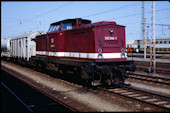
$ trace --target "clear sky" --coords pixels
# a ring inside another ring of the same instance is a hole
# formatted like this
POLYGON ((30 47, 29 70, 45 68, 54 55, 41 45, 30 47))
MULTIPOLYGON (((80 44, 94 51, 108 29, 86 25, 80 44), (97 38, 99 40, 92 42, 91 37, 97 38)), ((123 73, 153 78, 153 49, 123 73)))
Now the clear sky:
MULTIPOLYGON (((66 19, 73 18, 79 18, 88 19, 92 21, 92 23, 102 21, 115 21, 117 24, 126 26, 126 40, 136 40, 141 39, 141 29, 142 5, 142 1, 62 1, 36 1, 38 2, 30 1, 15 2, 9 1, 1 1, 1 39, 22 34, 23 33, 27 33, 31 31, 37 31, 37 25, 39 30, 47 31, 51 23, 66 19)), ((155 38, 170 38, 170 1, 156 1, 155 4, 155 38)), ((150 34, 151 12, 151 1, 145 1, 145 15, 147 26, 149 25, 147 32, 147 38, 150 38, 150 34)))

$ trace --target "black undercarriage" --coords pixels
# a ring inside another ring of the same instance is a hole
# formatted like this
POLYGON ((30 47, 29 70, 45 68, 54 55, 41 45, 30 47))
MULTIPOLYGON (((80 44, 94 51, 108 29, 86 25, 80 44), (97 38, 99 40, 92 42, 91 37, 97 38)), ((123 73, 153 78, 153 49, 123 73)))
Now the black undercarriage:
POLYGON ((15 58, 10 58, 11 61, 19 63, 24 65, 26 64, 30 66, 32 66, 38 70, 38 69, 43 70, 49 70, 58 72, 64 75, 67 74, 71 74, 70 77, 75 77, 75 79, 80 78, 83 84, 87 84, 89 85, 96 86, 100 85, 109 86, 114 84, 123 83, 126 78, 128 78, 128 74, 127 71, 132 72, 134 72, 136 69, 136 65, 135 67, 134 61, 130 61, 106 62, 98 62, 84 61, 69 59, 55 58, 43 56, 35 56, 37 57, 32 57, 28 62, 23 59, 15 58))
POLYGON ((44 69, 48 69, 52 70, 57 71, 64 74, 64 73, 75 74, 83 80, 83 82, 88 83, 94 86, 103 85, 110 85, 120 83, 124 83, 124 81, 128 76, 127 71, 129 71, 134 72, 136 69, 136 67, 133 61, 129 61, 113 62, 98 62, 84 61, 69 59, 61 59, 63 58, 57 59, 59 58, 41 57, 32 57, 32 59, 30 61, 35 64, 36 64, 36 67, 42 68, 44 71, 44 69))

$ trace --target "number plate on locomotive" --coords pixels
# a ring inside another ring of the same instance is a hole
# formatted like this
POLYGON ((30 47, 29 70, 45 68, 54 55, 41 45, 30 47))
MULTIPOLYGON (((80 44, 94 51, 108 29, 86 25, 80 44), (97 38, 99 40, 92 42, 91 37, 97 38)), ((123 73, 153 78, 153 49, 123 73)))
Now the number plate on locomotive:
POLYGON ((105 37, 105 40, 117 40, 117 37, 105 37))

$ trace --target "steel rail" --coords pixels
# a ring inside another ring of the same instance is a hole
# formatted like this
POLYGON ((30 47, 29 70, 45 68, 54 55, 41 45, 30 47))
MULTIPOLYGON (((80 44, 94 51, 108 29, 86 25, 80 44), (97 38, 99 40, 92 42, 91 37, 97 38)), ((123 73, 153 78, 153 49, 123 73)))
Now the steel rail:
POLYGON ((160 83, 168 85, 170 85, 170 78, 160 77, 152 76, 140 74, 134 73, 132 74, 131 75, 130 73, 129 78, 133 78, 142 80, 149 81, 153 82, 160 83), (148 79, 149 78, 151 79, 148 79), (168 83, 168 81, 169 81, 169 82, 168 83))
POLYGON ((33 112, 33 110, 23 101, 11 90, 10 89, 10 88, 6 86, 3 82, 0 83, 13 95, 26 107, 30 112, 33 112))
MULTIPOLYGON (((150 67, 146 66, 138 66, 137 64, 136 68, 144 69, 148 69, 150 67)), ((156 68, 157 71, 163 71, 170 72, 170 70, 168 69, 156 68)))
POLYGON ((99 89, 110 92, 111 93, 117 94, 124 97, 139 101, 145 103, 149 104, 150 105, 157 106, 155 107, 161 108, 167 111, 170 111, 170 107, 167 107, 163 105, 159 104, 154 104, 154 102, 147 101, 147 100, 148 99, 156 99, 154 98, 147 98, 146 101, 144 98, 143 100, 142 97, 148 96, 149 97, 155 97, 153 96, 157 97, 158 100, 158 97, 161 97, 161 101, 162 99, 167 101, 167 99, 169 103, 170 96, 160 94, 151 92, 144 90, 136 88, 121 84, 116 84, 113 86, 116 86, 121 88, 123 89, 117 89, 117 91, 113 89, 107 89, 99 87, 99 89), (133 93, 137 95, 141 95, 143 96, 131 96, 132 95, 133 95, 133 93), (127 92, 125 91, 122 90, 127 90, 127 92), (132 93, 132 94, 128 94, 128 93, 132 93), (145 93, 144 94, 144 95, 141 94, 145 93), (140 97, 141 97, 141 98, 140 100, 140 97))
POLYGON ((2 71, 3 70, 14 77, 28 85, 41 93, 42 93, 48 97, 59 103, 69 109, 74 112, 83 112, 79 110, 64 102, 60 99, 55 97, 49 93, 43 90, 31 83, 27 81, 22 78, 16 77, 18 76, 14 74, 1 67, 2 71))
POLYGON ((166 95, 153 92, 141 89, 129 86, 128 86, 124 84, 117 84, 115 85, 119 86, 130 89, 142 92, 153 95, 165 98, 166 99, 170 99, 170 96, 166 95))
POLYGON ((143 75, 144 74, 132 73, 136 75, 141 75, 146 77, 157 78, 159 79, 170 80, 170 78, 163 77, 155 76, 143 75))

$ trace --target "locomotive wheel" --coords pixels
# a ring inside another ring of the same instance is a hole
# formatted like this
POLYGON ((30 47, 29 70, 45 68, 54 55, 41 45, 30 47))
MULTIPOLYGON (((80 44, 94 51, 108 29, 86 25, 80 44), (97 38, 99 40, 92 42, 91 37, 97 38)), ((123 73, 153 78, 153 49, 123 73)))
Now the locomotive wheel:
POLYGON ((81 66, 81 76, 82 80, 86 83, 84 84, 88 84, 89 86, 89 84, 93 86, 101 85, 101 73, 92 68, 90 69, 92 69, 91 72, 88 72, 88 67, 89 69, 88 65, 83 65, 85 66, 81 66))
POLYGON ((119 69, 113 71, 113 76, 110 76, 110 80, 112 81, 112 84, 124 83, 124 81, 127 76, 127 75, 126 71, 119 69))
POLYGON ((92 75, 92 80, 91 85, 95 86, 100 85, 101 85, 101 81, 102 77, 100 72, 93 72, 92 75))
POLYGON ((89 79, 90 79, 87 72, 87 65, 83 65, 85 66, 81 66, 81 77, 83 85, 83 87, 90 87, 90 83, 89 79))
POLYGON ((87 67, 87 65, 84 66, 81 66, 81 78, 85 80, 86 81, 88 81, 89 76, 88 78, 87 67))

